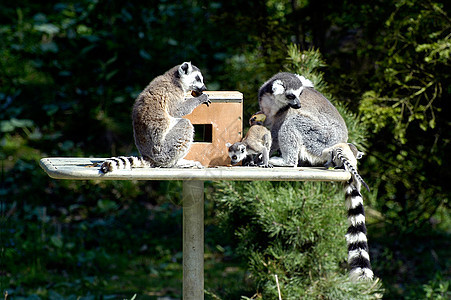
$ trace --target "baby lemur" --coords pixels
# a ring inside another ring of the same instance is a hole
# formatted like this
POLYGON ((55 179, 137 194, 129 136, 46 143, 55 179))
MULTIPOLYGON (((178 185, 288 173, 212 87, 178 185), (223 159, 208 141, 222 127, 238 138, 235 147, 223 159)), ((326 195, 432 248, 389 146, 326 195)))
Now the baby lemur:
POLYGON ((199 162, 184 159, 193 141, 194 128, 190 121, 182 117, 192 112, 198 105, 203 104, 209 105, 210 101, 208 95, 201 93, 206 90, 200 70, 189 62, 185 62, 180 65, 174 67, 162 75, 155 78, 149 84, 139 95, 135 101, 132 113, 133 126, 135 143, 142 157, 118 157, 107 159, 101 166, 100 171, 104 173, 110 172, 116 169, 143 167, 203 167, 199 162), (194 98, 185 99, 185 95, 189 90, 193 91, 194 98))
POLYGON ((243 165, 247 165, 251 166, 256 165, 262 167, 273 167, 269 162, 269 153, 272 141, 270 131, 262 125, 266 118, 265 114, 258 112, 251 117, 249 121, 250 127, 244 138, 239 142, 233 144, 227 143, 229 157, 231 158, 231 163, 236 164, 243 160, 243 165))

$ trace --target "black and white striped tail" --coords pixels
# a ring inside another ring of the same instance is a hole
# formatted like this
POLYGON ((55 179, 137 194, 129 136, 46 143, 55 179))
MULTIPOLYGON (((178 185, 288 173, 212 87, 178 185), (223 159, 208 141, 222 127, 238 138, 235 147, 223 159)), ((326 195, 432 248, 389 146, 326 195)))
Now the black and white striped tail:
POLYGON ((339 148, 336 150, 337 154, 337 158, 340 159, 345 167, 345 169, 351 173, 355 182, 357 188, 360 192, 360 184, 364 186, 368 191, 369 192, 370 191, 369 187, 360 175, 354 166, 344 157, 342 153, 342 149, 339 148))
POLYGON ((144 168, 152 167, 149 161, 142 157, 137 157, 131 156, 129 157, 121 156, 119 157, 115 157, 109 158, 104 161, 100 167, 100 172, 105 173, 111 172, 115 170, 121 169, 144 168))
POLYGON ((346 237, 348 248, 348 262, 350 269, 350 276, 352 280, 373 279, 373 272, 371 269, 367 239, 367 231, 365 223, 365 216, 362 196, 360 193, 360 188, 356 187, 352 181, 346 186, 346 206, 348 210, 348 219, 349 225, 346 237))

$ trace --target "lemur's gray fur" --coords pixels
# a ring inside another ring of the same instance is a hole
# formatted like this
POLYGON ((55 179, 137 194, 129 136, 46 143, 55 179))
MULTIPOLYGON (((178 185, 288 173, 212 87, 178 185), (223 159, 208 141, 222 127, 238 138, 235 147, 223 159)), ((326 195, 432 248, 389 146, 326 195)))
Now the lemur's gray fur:
POLYGON ((360 190, 361 181, 356 180, 357 157, 362 155, 358 152, 354 155, 351 148, 347 143, 348 131, 345 122, 335 107, 320 93, 313 89, 312 82, 299 75, 283 72, 275 75, 262 85, 258 94, 260 109, 267 116, 264 125, 271 130, 273 142, 271 152, 280 151, 282 157, 271 157, 270 161, 274 166, 323 165, 331 159, 333 153, 338 160, 348 168, 355 166, 352 179, 346 185, 346 203, 348 210, 349 227, 346 236, 348 247, 348 261, 350 268, 350 278, 357 280, 367 280, 373 278, 370 261, 367 241, 363 200, 360 190), (346 145, 342 147, 335 146, 338 144, 346 145), (345 148, 346 158, 343 154, 345 148), (328 150, 332 149, 332 153, 328 150))
POLYGON ((243 165, 255 165, 263 167, 273 167, 269 162, 269 152, 271 148, 272 140, 270 131, 262 125, 266 117, 260 111, 251 117, 249 121, 250 125, 251 126, 243 139, 239 142, 233 143, 235 144, 226 143, 226 147, 228 147, 228 153, 232 164, 236 164, 243 160, 243 165), (256 164, 255 161, 259 161, 256 164))
POLYGON ((335 107, 320 93, 313 89, 313 83, 302 76, 290 73, 283 72, 275 75, 261 86, 258 94, 260 109, 267 117, 264 125, 270 129, 273 141, 271 151, 281 150, 281 157, 271 157, 269 162, 276 166, 321 165, 325 163, 322 154, 323 150, 338 143, 347 142, 348 134, 345 122, 335 107))
POLYGON ((106 173, 119 168, 148 167, 203 167, 199 162, 184 160, 189 148, 193 141, 194 128, 190 121, 181 117, 192 112, 198 105, 203 104, 209 105, 210 101, 207 95, 201 93, 206 90, 200 70, 189 62, 185 62, 180 65, 174 67, 162 75, 155 78, 149 84, 140 94, 135 101, 133 108, 132 115, 135 143, 142 157, 121 157, 108 159, 101 165, 101 172, 106 173), (200 96, 185 99, 185 94, 191 90, 200 96))

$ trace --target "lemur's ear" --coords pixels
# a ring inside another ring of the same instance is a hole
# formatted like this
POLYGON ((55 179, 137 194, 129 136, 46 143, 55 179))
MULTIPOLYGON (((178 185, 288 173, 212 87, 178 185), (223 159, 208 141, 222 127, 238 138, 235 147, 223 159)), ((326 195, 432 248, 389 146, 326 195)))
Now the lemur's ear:
POLYGON ((185 63, 181 64, 178 70, 180 75, 187 75, 191 73, 192 71, 192 66, 191 62, 183 62, 185 63))
POLYGON ((360 159, 366 154, 364 152, 358 151, 356 157, 356 159, 360 159))
POLYGON ((279 95, 284 93, 285 92, 285 88, 281 80, 275 80, 272 85, 272 91, 274 95, 279 95))
POLYGON ((229 148, 233 145, 227 142, 226 145, 227 148, 229 148))
POLYGON ((295 74, 301 82, 304 87, 311 87, 313 88, 314 86, 312 82, 308 79, 307 79, 303 76, 301 76, 297 74, 295 74))
POLYGON ((354 144, 350 143, 348 143, 349 146, 351 150, 354 154, 356 158, 356 159, 360 159, 366 154, 363 152, 358 150, 356 146, 354 144))

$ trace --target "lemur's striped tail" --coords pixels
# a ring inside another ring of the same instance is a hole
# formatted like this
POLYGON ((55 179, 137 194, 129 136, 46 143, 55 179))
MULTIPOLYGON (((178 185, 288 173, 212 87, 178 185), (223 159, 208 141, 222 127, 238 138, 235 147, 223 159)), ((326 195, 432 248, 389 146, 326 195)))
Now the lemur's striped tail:
POLYGON ((373 272, 371 269, 367 239, 367 231, 365 223, 365 216, 363 204, 363 199, 360 193, 360 189, 356 187, 352 181, 346 185, 346 206, 348 210, 348 217, 349 225, 346 237, 348 248, 348 262, 350 269, 350 276, 352 280, 373 279, 373 272))
POLYGON ((361 184, 370 192, 369 186, 366 183, 360 175, 355 167, 344 157, 343 152, 341 148, 337 148, 336 151, 337 158, 340 159, 346 170, 350 172, 352 174, 353 178, 355 181, 356 188, 360 191, 360 184, 361 184))
POLYGON ((101 173, 106 173, 111 172, 115 170, 121 169, 142 168, 146 168, 151 167, 151 163, 148 161, 143 157, 136 157, 132 156, 128 157, 121 156, 119 157, 114 157, 106 159, 102 164, 100 168, 101 173))

